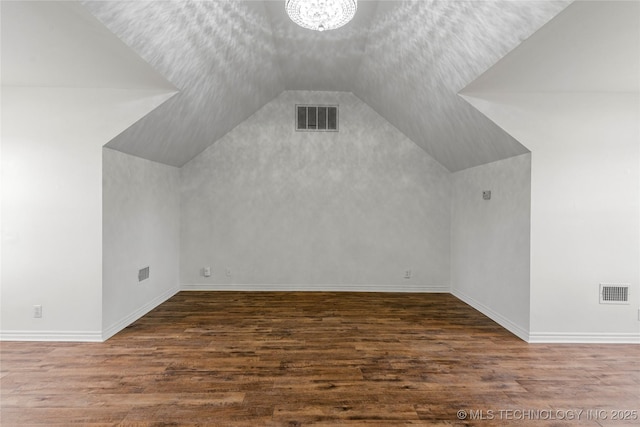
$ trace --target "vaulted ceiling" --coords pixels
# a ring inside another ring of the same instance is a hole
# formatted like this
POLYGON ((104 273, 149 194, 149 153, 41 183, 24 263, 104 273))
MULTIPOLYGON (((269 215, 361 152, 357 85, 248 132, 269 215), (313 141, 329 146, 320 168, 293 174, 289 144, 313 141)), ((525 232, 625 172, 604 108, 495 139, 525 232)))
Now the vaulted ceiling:
POLYGON ((174 166, 183 165, 285 90, 350 91, 364 101, 449 170, 455 171, 527 152, 524 147, 458 96, 461 90, 566 7, 572 0, 544 1, 490 0, 359 1, 357 14, 353 21, 338 30, 319 32, 302 29, 288 19, 284 10, 284 1, 86 1, 82 4, 106 26, 181 91, 107 144, 111 148, 174 166))

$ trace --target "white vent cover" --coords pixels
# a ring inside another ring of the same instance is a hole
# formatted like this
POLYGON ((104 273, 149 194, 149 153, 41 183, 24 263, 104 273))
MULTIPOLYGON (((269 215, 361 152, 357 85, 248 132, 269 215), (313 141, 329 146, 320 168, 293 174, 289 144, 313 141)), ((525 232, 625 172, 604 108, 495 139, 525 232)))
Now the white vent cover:
POLYGON ((629 304, 629 284, 610 284, 600 283, 600 304, 629 304))
POLYGON ((140 282, 149 278, 149 268, 148 266, 139 270, 138 275, 138 281, 140 282))
POLYGON ((338 105, 296 105, 296 131, 319 131, 324 132, 329 131, 334 132, 338 131, 338 105))

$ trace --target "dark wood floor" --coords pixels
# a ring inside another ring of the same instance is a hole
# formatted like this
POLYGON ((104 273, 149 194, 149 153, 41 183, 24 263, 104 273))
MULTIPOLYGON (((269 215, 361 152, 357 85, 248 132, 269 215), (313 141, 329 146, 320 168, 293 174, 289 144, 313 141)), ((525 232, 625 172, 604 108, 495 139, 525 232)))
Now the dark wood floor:
POLYGON ((1 426, 133 425, 274 426, 406 426, 460 425, 603 426, 640 425, 640 346, 628 345, 530 345, 518 339, 475 310, 447 294, 182 292, 103 344, 1 342, 1 426))

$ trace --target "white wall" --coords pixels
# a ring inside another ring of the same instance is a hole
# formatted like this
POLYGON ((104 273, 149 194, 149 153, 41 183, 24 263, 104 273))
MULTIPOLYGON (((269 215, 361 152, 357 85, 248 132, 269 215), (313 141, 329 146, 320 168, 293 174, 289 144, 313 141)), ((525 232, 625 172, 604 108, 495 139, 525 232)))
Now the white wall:
POLYGON ((183 289, 338 289, 415 291, 448 290, 449 278, 450 206, 449 172, 352 94, 329 92, 284 92, 280 96, 182 168, 181 279, 183 289), (296 103, 340 104, 340 133, 297 132, 293 129, 296 103), (200 272, 203 266, 212 267, 212 276, 206 279, 200 272), (412 270, 412 279, 404 279, 405 270, 412 270))
POLYGON ((640 3, 625 1, 577 1, 571 5, 463 91, 463 97, 532 151, 531 203, 531 299, 530 342, 640 342, 640 188, 640 27, 640 3), (626 283, 630 285, 630 305, 599 305, 599 283, 626 283))
POLYGON ((65 128, 79 117, 63 116, 60 122, 48 121, 48 108, 55 109, 56 105, 47 97, 52 94, 36 90, 3 88, 2 171, 3 175, 2 208, 3 247, 2 270, 2 326, 3 338, 23 337, 27 335, 39 338, 62 334, 71 339, 99 339, 101 326, 101 309, 100 304, 101 278, 100 193, 93 191, 102 178, 99 151, 91 142, 68 134, 65 128), (42 319, 33 319, 32 307, 37 304, 43 307, 42 319), (32 104, 41 108, 31 108, 32 104))
POLYGON ((179 169, 104 148, 103 153, 103 256, 102 302, 103 338, 108 338, 177 292, 179 288, 179 244, 180 216, 179 169), (150 279, 138 282, 138 269, 150 267, 150 279))
POLYGON ((562 339, 593 340, 618 338, 640 342, 640 323, 637 315, 640 304, 640 189, 638 185, 640 149, 640 105, 638 96, 626 95, 593 94, 589 96, 566 95, 563 102, 542 101, 527 104, 531 124, 536 123, 545 129, 545 135, 528 141, 533 153, 532 178, 532 277, 531 340, 554 340, 557 335, 562 339), (602 305, 597 301, 600 282, 631 284, 631 305, 602 305), (562 120, 553 119, 561 114, 562 120))
POLYGON ((152 95, 151 91, 96 89, 71 89, 2 87, 2 302, 2 339, 101 340, 102 234, 102 165, 101 150, 102 144, 166 98, 165 94, 152 95), (33 318, 33 305, 42 305, 43 318, 33 318))
POLYGON ((468 303, 523 339, 528 340, 530 299, 529 278, 530 248, 530 212, 531 158, 529 153, 465 170, 452 174, 452 201, 451 290, 452 294, 468 303), (484 190, 491 190, 491 200, 483 200, 484 190))
POLYGON ((2 195, 1 326, 1 339, 102 340, 102 146, 173 95, 175 88, 141 59, 76 2, 2 2, 2 35, 2 195), (33 305, 42 305, 42 318, 33 318, 33 305))
POLYGON ((1 6, 2 18, 2 86, 27 86, 93 88, 122 88, 176 91, 175 87, 103 25, 77 1, 3 1, 1 6))
POLYGON ((640 97, 633 94, 593 93, 571 94, 482 94, 483 99, 469 98, 490 117, 502 125, 532 150, 531 207, 531 308, 530 341, 640 342, 640 323, 637 318, 640 305, 640 166, 638 160, 640 156, 640 97), (631 285, 630 305, 600 305, 598 292, 600 283, 626 283, 631 285))

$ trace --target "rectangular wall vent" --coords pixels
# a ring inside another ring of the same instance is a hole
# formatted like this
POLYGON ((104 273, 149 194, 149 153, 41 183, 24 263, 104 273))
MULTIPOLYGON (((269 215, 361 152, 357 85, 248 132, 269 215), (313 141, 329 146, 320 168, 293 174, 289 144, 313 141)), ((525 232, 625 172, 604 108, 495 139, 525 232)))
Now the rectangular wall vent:
POLYGON ((338 132, 338 106, 334 105, 296 105, 296 131, 319 131, 324 132, 329 131, 334 132, 338 132))
POLYGON ((139 270, 138 277, 138 281, 140 282, 145 280, 149 278, 149 268, 148 266, 139 270))
POLYGON ((629 304, 629 284, 600 284, 600 304, 629 304))

